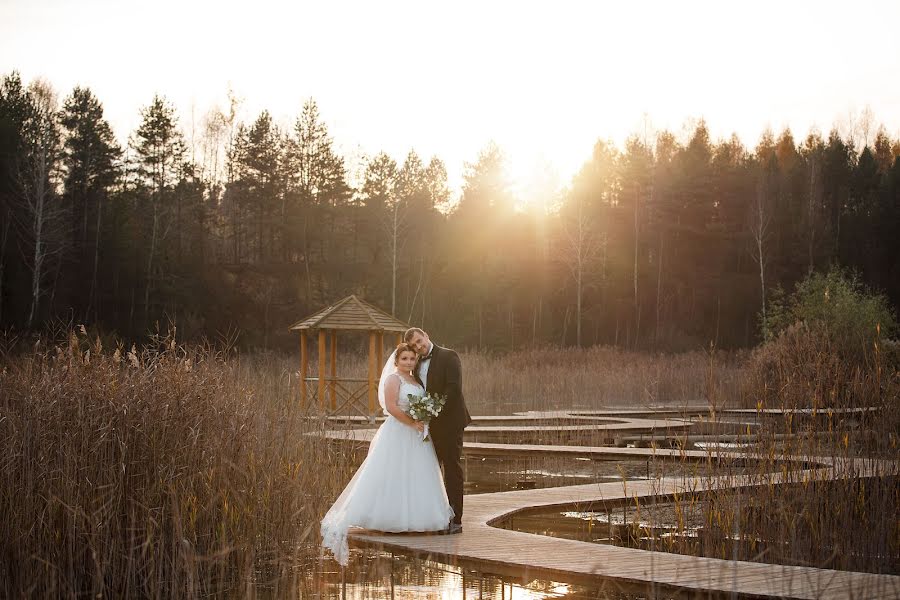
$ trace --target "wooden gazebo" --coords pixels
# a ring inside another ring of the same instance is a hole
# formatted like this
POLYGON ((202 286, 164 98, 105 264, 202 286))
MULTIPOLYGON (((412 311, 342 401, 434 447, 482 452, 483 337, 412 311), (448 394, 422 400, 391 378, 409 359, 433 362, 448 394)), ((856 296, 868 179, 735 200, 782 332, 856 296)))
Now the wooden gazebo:
POLYGON ((290 329, 300 331, 300 401, 305 407, 316 400, 320 410, 332 413, 352 413, 354 410, 366 416, 372 416, 376 413, 378 380, 384 360, 384 334, 396 334, 396 343, 401 343, 403 332, 410 326, 356 296, 352 295, 292 325, 290 329), (336 373, 338 332, 369 332, 368 374, 367 379, 339 378, 336 373), (314 331, 318 331, 318 377, 309 377, 308 338, 314 331), (365 405, 360 401, 364 398, 368 399, 365 405))

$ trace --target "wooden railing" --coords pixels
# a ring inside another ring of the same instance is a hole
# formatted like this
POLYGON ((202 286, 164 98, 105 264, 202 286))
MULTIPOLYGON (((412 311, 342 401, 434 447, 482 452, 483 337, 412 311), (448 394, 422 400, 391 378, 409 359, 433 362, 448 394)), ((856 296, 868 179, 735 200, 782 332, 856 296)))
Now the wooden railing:
POLYGON ((369 417, 378 412, 377 399, 374 406, 370 406, 369 383, 368 379, 359 378, 325 377, 324 397, 319 398, 319 378, 309 377, 305 379, 306 386, 301 386, 301 391, 305 390, 305 398, 300 398, 302 405, 332 415, 358 415, 369 417))

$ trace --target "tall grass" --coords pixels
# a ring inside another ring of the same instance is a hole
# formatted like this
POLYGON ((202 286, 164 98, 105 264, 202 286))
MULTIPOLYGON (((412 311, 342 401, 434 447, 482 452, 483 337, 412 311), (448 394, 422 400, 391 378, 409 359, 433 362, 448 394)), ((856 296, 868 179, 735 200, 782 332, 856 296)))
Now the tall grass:
MULTIPOLYGON (((746 473, 752 487, 735 494, 731 475, 715 481, 712 491, 702 496, 702 519, 704 524, 699 545, 685 537, 675 550, 723 558, 760 561, 896 574, 900 572, 900 465, 897 459, 900 416, 900 363, 893 354, 885 356, 876 342, 861 364, 845 360, 831 336, 816 326, 797 325, 755 351, 747 362, 740 402, 757 410, 759 444, 751 450, 754 468, 746 473), (788 468, 791 457, 829 466, 831 473, 788 468), (845 412, 863 408, 873 410, 864 412, 845 412), (789 434, 778 440, 776 434, 789 434)), ((676 499, 676 506, 685 511, 695 506, 696 498, 676 499)), ((710 476, 724 475, 711 461, 710 476)))
MULTIPOLYGON (((467 401, 477 414, 504 414, 516 410, 596 409, 610 406, 640 408, 656 405, 704 404, 706 400, 705 374, 707 367, 707 353, 701 351, 677 354, 652 354, 632 352, 610 347, 593 347, 588 349, 550 348, 522 351, 499 357, 477 352, 470 352, 462 354, 467 401)), ((740 382, 739 355, 721 353, 719 367, 719 378, 727 394, 738 393, 740 382)))
MULTIPOLYGON (((59 341, 42 340, 26 350, 0 352, 0 597, 193 597, 213 595, 248 595, 262 587, 307 596, 322 592, 318 521, 353 473, 356 456, 315 436, 326 424, 297 403, 297 358, 268 354, 239 356, 207 346, 181 347, 173 337, 154 337, 142 348, 106 347, 82 333, 70 332, 59 341)), ((528 350, 500 357, 480 352, 462 352, 466 398, 473 414, 507 414, 517 411, 708 403, 713 408, 737 402, 760 409, 760 432, 796 434, 786 442, 770 436, 754 451, 755 461, 740 470, 756 484, 752 492, 737 495, 724 483, 706 495, 703 509, 710 537, 703 550, 727 558, 771 560, 895 573, 898 553, 898 467, 895 458, 900 427, 900 380, 896 365, 876 353, 864 369, 835 360, 822 339, 799 336, 751 355, 698 352, 676 355, 643 355, 609 348, 528 350), (839 478, 834 482, 788 470, 784 461, 801 454, 834 463, 839 478), (789 414, 768 419, 763 408, 805 406, 819 408, 821 417, 799 420, 789 414), (827 408, 864 406, 877 406, 875 419, 827 412, 827 408), (783 545, 784 552, 763 554, 759 539, 783 545), (875 477, 859 477, 862 465, 872 470, 875 477), (775 473, 792 485, 775 485, 775 473)), ((343 355, 341 375, 365 376, 365 357, 343 355)), ((710 460, 707 474, 679 469, 685 480, 704 475, 729 475, 710 460)), ((696 499, 683 497, 682 510, 696 504, 696 499)))
MULTIPOLYGON (((665 367, 677 365, 689 374, 691 394, 696 393, 711 409, 702 424, 704 433, 732 433, 736 421, 719 421, 718 408, 736 404, 757 409, 746 429, 757 442, 746 449, 744 460, 721 460, 710 450, 708 460, 692 465, 655 462, 650 471, 662 496, 606 509, 629 514, 618 529, 608 524, 612 542, 641 548, 726 559, 896 574, 900 572, 900 463, 897 459, 900 430, 900 363, 896 349, 888 343, 888 353, 875 343, 862 362, 847 361, 831 336, 816 326, 790 326, 779 338, 738 359, 712 351, 676 357, 632 357, 622 352, 595 351, 598 374, 622 372, 641 380, 630 364, 652 365, 666 374, 670 385, 680 379, 665 367), (695 491, 671 496, 660 477, 675 477, 682 489, 695 491), (606 364, 603 357, 616 357, 606 364)), ((524 527, 529 530, 549 530, 558 535, 598 539, 591 523, 545 514, 524 527)), ((524 381, 531 381, 540 368, 510 357, 498 370, 521 371, 524 381)), ((567 359, 565 365, 578 365, 565 379, 575 379, 595 363, 567 359)))
POLYGON ((350 458, 309 433, 322 425, 307 418, 290 399, 288 375, 269 364, 248 364, 208 347, 180 347, 172 337, 154 339, 143 348, 105 348, 74 332, 60 343, 38 342, 29 353, 3 356, 0 382, 0 597, 194 597, 220 593, 240 595, 269 581, 290 582, 295 590, 310 582, 303 574, 315 566, 318 553, 318 521, 349 475, 350 458))
MULTIPOLYGON (((520 351, 499 355, 477 350, 459 351, 462 364, 464 393, 470 413, 481 415, 502 415, 531 410, 600 409, 611 406, 641 408, 657 405, 675 406, 705 404, 709 396, 707 377, 710 355, 715 354, 718 391, 720 397, 735 399, 740 395, 746 353, 697 351, 677 354, 653 354, 633 352, 612 347, 600 346, 585 349, 549 347, 520 351)), ((354 352, 340 354, 338 376, 365 379, 367 371, 367 357, 354 352)), ((299 358, 282 356, 275 361, 296 380, 299 358)), ((313 353, 310 364, 315 365, 318 358, 313 353)))

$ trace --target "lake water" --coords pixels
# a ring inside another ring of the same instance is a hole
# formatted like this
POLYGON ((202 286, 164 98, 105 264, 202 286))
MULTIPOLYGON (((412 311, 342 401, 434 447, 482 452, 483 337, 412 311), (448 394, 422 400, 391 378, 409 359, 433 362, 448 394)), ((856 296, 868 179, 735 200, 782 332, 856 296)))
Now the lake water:
POLYGON ((467 565, 451 565, 434 561, 369 550, 352 549, 350 565, 342 572, 333 561, 325 561, 322 571, 317 574, 318 584, 313 590, 313 597, 354 600, 369 599, 443 600, 456 599, 537 600, 546 598, 612 600, 637 600, 652 597, 664 599, 677 596, 660 591, 650 596, 647 589, 611 581, 598 585, 587 586, 571 582, 523 578, 519 575, 493 573, 467 565))

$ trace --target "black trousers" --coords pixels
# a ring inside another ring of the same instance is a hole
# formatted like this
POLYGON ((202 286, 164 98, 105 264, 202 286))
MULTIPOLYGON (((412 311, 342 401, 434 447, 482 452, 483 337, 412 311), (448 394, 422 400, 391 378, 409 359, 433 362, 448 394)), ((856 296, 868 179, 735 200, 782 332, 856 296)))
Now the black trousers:
POLYGON ((443 469, 444 480, 449 502, 454 511, 453 522, 461 524, 463 511, 463 496, 464 476, 461 461, 463 442, 463 430, 455 432, 443 432, 439 435, 432 434, 436 454, 439 462, 443 469))

